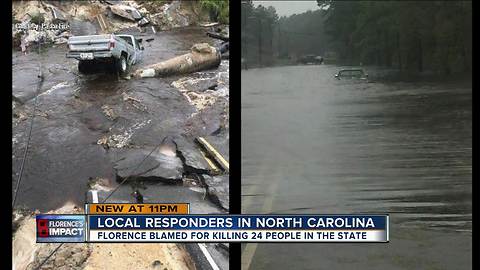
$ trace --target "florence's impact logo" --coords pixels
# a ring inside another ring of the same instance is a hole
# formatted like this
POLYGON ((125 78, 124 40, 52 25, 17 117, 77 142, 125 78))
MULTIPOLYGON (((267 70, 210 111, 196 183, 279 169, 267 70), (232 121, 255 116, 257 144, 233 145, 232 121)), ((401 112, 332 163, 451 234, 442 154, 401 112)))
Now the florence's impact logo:
POLYGON ((42 242, 46 243, 51 242, 85 242, 85 215, 36 215, 37 242, 42 242))

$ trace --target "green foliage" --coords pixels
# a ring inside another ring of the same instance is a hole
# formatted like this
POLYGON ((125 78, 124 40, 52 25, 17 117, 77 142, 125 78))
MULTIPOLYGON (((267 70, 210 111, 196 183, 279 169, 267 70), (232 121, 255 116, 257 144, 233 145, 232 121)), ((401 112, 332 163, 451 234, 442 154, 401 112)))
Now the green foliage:
POLYGON ((443 74, 469 72, 472 68, 472 11, 471 1, 347 1, 317 0, 320 9, 290 16, 278 18, 274 9, 270 7, 254 6, 252 1, 247 1, 242 4, 242 57, 251 65, 268 65, 273 63, 275 57, 278 62, 308 54, 322 55, 333 54, 340 61, 346 64, 357 65, 361 64, 391 67, 410 72, 422 72, 427 71, 443 74))
POLYGON ((12 23, 14 24, 22 22, 21 21, 17 19, 16 19, 14 14, 12 14, 12 23))
POLYGON ((217 20, 222 23, 228 23, 229 21, 229 1, 227 0, 200 0, 200 5, 204 8, 208 10, 213 16, 215 20, 217 20))
POLYGON ((328 44, 329 48, 338 52, 340 58, 348 62, 390 66, 406 70, 421 72, 427 70, 445 74, 469 71, 471 70, 472 40, 472 21, 471 2, 464 1, 318 1, 320 7, 329 4, 330 8, 322 13, 325 20, 324 30, 330 38, 328 44))
POLYGON ((33 23, 39 25, 45 22, 45 19, 43 14, 39 12, 38 13, 30 14, 29 14, 31 18, 31 23, 33 23))
POLYGON ((324 31, 323 23, 323 18, 321 15, 321 11, 317 10, 318 11, 310 11, 300 14, 295 14, 288 17, 281 17, 278 22, 277 27, 276 47, 278 52, 279 58, 298 58, 306 54, 323 55, 325 52, 325 41, 326 37, 324 31))
POLYGON ((471 1, 345 1, 317 0, 320 9, 286 17, 279 18, 272 7, 254 6, 253 1, 244 1, 242 5, 242 56, 250 66, 273 64, 275 57, 283 62, 291 57, 300 57, 307 54, 323 55, 335 54, 337 59, 346 64, 356 65, 360 64, 392 67, 411 72, 431 71, 440 74, 448 74, 472 71, 472 18, 471 1))
POLYGON ((242 15, 241 27, 242 47, 242 58, 244 58, 250 66, 267 66, 273 64, 274 49, 273 46, 275 34, 275 28, 278 21, 278 16, 275 9, 272 7, 265 7, 261 5, 254 7, 252 1, 243 1, 241 13, 242 15))

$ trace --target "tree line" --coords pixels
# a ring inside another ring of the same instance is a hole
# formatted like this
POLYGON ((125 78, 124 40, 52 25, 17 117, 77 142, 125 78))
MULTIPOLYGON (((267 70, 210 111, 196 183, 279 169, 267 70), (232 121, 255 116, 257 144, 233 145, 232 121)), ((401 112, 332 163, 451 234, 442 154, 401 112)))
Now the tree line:
POLYGON ((252 66, 264 66, 280 63, 284 60, 290 61, 304 54, 325 55, 331 53, 337 56, 337 63, 355 65, 374 65, 388 67, 410 72, 431 72, 439 74, 450 74, 472 71, 472 18, 471 1, 345 1, 317 0, 319 10, 279 18, 273 7, 254 6, 252 1, 244 1, 242 5, 242 58, 252 66))
POLYGON ((272 65, 274 62, 273 42, 275 25, 278 20, 278 15, 273 7, 265 7, 260 5, 255 8, 251 0, 249 1, 242 1, 241 14, 241 39, 242 57, 246 62, 250 63, 254 66, 265 66, 272 65))
POLYGON ((229 23, 229 1, 227 0, 199 0, 201 6, 209 11, 211 19, 215 21, 218 21, 222 23, 229 23))

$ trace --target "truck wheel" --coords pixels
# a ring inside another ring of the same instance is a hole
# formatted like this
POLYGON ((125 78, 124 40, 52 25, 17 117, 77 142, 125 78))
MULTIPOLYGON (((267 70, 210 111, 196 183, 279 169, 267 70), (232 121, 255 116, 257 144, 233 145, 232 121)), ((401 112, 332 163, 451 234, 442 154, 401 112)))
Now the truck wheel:
POLYGON ((123 54, 116 62, 116 69, 120 75, 126 75, 128 69, 128 65, 126 57, 123 54))
POLYGON ((79 61, 78 64, 78 68, 79 72, 83 74, 87 74, 91 73, 91 66, 92 66, 90 62, 88 61, 79 61))

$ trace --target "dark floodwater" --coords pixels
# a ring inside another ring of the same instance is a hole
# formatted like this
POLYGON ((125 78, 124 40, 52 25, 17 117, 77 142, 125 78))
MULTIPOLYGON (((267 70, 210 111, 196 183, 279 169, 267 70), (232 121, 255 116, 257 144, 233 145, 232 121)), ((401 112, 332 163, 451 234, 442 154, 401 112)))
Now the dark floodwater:
POLYGON ((292 245, 274 244, 242 245, 242 268, 259 269, 471 269, 472 187, 472 152, 471 83, 408 83, 402 82, 380 83, 349 80, 336 80, 333 75, 339 70, 333 66, 294 66, 242 71, 242 213, 387 213, 391 215, 390 244, 300 244, 292 245))

